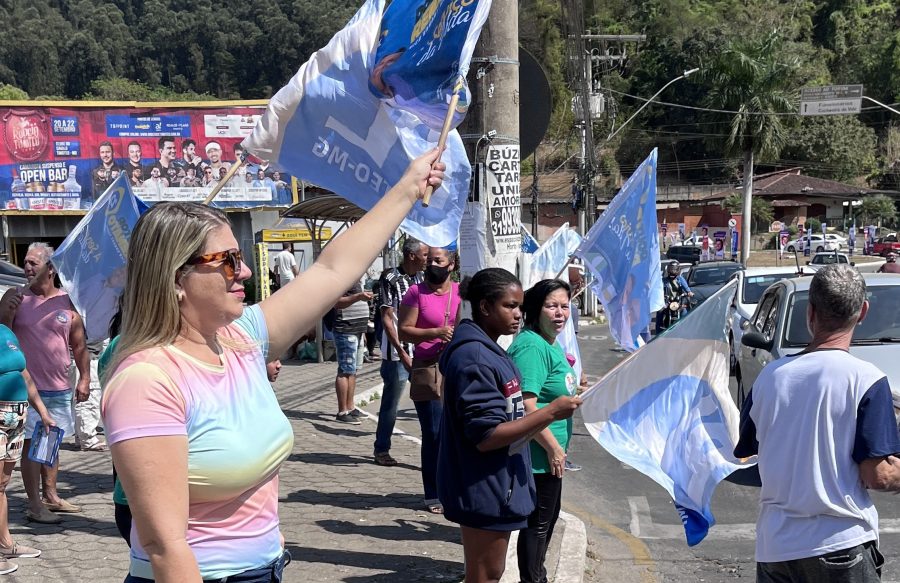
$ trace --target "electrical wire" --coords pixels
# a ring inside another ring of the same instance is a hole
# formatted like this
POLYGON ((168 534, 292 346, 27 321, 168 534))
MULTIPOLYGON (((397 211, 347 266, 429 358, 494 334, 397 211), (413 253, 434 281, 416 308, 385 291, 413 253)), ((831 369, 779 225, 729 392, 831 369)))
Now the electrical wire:
MULTIPOLYGON (((733 115, 738 114, 764 116, 791 116, 798 117, 801 115, 797 112, 787 112, 783 113, 775 112, 742 112, 731 110, 699 107, 654 100, 653 103, 660 105, 685 109, 715 113, 721 113, 733 115)), ((652 100, 605 87, 598 87, 602 90, 611 92, 643 102, 649 102, 652 100)), ((867 111, 881 109, 878 105, 869 107, 861 108, 861 111, 867 111)), ((891 106, 898 105, 893 103, 891 106)))

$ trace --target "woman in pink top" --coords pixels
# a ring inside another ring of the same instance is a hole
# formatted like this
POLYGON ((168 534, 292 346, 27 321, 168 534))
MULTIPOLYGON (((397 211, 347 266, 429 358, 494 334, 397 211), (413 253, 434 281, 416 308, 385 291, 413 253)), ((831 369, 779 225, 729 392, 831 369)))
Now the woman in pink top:
MULTIPOLYGON (((415 343, 413 368, 435 365, 444 347, 452 339, 454 328, 459 320, 460 298, 458 284, 450 279, 450 274, 456 269, 456 254, 443 248, 431 247, 428 254, 424 274, 425 281, 411 287, 401 301, 398 318, 398 329, 400 340, 415 343)), ((421 462, 425 504, 431 513, 442 513, 443 509, 438 499, 436 482, 438 437, 443 404, 439 398, 421 400, 413 393, 414 401, 422 433, 421 462)))
POLYGON ((428 186, 439 187, 445 166, 437 161, 437 149, 414 160, 401 178, 350 231, 327 246, 315 264, 261 303, 245 308, 244 283, 251 276, 224 211, 194 203, 159 203, 144 214, 134 228, 128 251, 127 283, 122 304, 122 328, 112 360, 104 374, 103 416, 114 463, 133 514, 131 560, 127 583, 199 583, 204 580, 279 580, 286 560, 278 519, 278 470, 293 448, 293 432, 266 378, 266 361, 274 361, 333 306, 341 294, 358 280, 428 186))

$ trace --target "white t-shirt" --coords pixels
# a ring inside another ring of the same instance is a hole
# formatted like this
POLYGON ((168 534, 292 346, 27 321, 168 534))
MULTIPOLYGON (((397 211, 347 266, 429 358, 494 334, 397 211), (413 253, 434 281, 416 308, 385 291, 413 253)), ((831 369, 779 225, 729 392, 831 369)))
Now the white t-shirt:
POLYGON ((900 435, 894 415, 890 387, 885 374, 876 367, 839 349, 815 351, 782 358, 765 367, 755 382, 741 411, 740 438, 734 453, 738 458, 758 454, 761 480, 760 509, 757 524, 756 561, 761 562, 779 562, 812 557, 849 548, 878 538, 878 513, 860 477, 859 465, 863 460, 900 452, 900 435))
POLYGON ((278 253, 274 260, 275 272, 279 275, 280 281, 280 285, 285 285, 294 279, 294 275, 293 268, 297 266, 295 258, 293 254, 290 250, 285 249, 278 253))

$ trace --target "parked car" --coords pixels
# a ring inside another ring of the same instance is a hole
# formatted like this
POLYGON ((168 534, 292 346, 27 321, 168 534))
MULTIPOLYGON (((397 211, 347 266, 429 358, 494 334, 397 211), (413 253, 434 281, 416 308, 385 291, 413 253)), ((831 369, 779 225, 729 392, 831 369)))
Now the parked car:
POLYGON ((736 271, 729 278, 738 281, 731 307, 730 318, 729 344, 732 357, 732 372, 734 372, 740 348, 744 325, 749 321, 760 299, 767 288, 778 281, 798 276, 796 269, 784 267, 756 267, 736 271))
POLYGON ((726 284, 735 271, 744 270, 744 266, 739 263, 728 261, 702 262, 692 266, 685 278, 694 295, 691 302, 695 305, 699 305, 726 284))
POLYGON ((11 287, 19 287, 26 285, 26 280, 23 269, 7 261, 0 260, 0 296, 4 293, 11 287))
MULTIPOLYGON (((684 240, 680 245, 702 247, 703 236, 698 235, 692 235, 684 240)), ((709 248, 714 248, 714 241, 712 237, 706 236, 709 248)))
POLYGON ((668 248, 665 254, 666 259, 676 260, 681 263, 694 264, 699 262, 702 250, 702 248, 698 246, 682 245, 676 245, 668 248))
POLYGON ((898 242, 897 234, 892 234, 875 240, 873 246, 873 253, 877 255, 886 256, 890 251, 900 254, 900 242, 898 242))
MULTIPOLYGON (((737 402, 739 407, 764 366, 773 360, 802 351, 812 341, 807 326, 807 313, 809 286, 813 278, 803 277, 778 281, 765 291, 753 314, 744 327, 735 375, 738 386, 737 402)), ((865 319, 854 330, 849 353, 871 363, 886 373, 892 389, 895 413, 900 412, 900 361, 898 347, 900 343, 900 278, 890 274, 873 274, 865 273, 869 311, 865 319)))
POLYGON ((855 263, 851 261, 846 254, 834 252, 823 252, 821 253, 816 253, 811 260, 806 262, 809 270, 814 272, 827 265, 838 263, 855 266, 855 263))
POLYGON ((832 233, 827 233, 825 236, 825 240, 836 244, 840 247, 838 248, 848 247, 848 239, 844 236, 832 233))
POLYGON ((800 243, 801 237, 788 242, 785 248, 787 252, 792 253, 795 251, 800 251, 808 247, 815 252, 840 250, 840 245, 833 241, 828 241, 820 234, 814 234, 809 237, 802 237, 802 244, 800 243))

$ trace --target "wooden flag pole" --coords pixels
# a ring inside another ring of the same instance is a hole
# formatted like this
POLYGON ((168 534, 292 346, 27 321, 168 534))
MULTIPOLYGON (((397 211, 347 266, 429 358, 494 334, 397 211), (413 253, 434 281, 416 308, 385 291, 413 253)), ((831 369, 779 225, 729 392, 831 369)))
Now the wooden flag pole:
POLYGON ((204 205, 209 205, 221 190, 227 183, 237 172, 240 168, 246 164, 246 155, 243 155, 240 161, 236 161, 231 167, 223 178, 219 180, 219 181, 203 202, 204 205))
MULTIPOLYGON (((442 152, 445 146, 447 137, 451 128, 453 118, 459 99, 459 89, 452 96, 450 102, 449 107, 438 142, 438 148, 442 152)), ((427 184, 422 203, 423 207, 428 207, 434 188, 431 184, 427 184)), ((439 155, 436 161, 440 161, 440 153, 439 155)))

